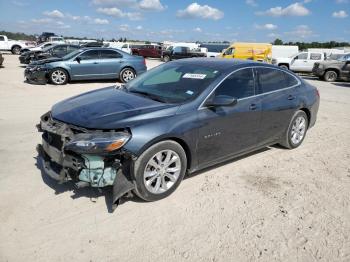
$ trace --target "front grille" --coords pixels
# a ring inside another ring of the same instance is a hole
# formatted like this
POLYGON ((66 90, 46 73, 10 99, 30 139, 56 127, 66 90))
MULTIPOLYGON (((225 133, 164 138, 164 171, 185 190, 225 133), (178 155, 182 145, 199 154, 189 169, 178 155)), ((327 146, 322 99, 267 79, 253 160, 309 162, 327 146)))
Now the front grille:
POLYGON ((62 150, 63 144, 62 139, 61 141, 61 136, 56 134, 45 131, 42 136, 48 144, 54 147, 59 150, 62 150))

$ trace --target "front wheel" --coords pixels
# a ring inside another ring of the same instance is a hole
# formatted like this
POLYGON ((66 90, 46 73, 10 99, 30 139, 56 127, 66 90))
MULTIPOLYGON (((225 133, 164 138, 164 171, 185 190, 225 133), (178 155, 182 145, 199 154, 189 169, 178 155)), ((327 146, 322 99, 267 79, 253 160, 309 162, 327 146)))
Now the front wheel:
POLYGON ((166 55, 166 56, 163 57, 163 61, 165 62, 169 62, 170 61, 170 57, 166 55))
POLYGON ((160 142, 150 147, 135 161, 133 169, 136 185, 135 193, 142 199, 146 201, 154 201, 159 200, 168 196, 175 191, 181 182, 186 172, 187 166, 187 158, 184 150, 177 142, 168 140, 160 142))
POLYGON ((304 139, 305 138, 308 127, 308 118, 305 112, 300 110, 295 113, 283 138, 283 140, 280 144, 285 147, 289 149, 293 149, 298 147, 299 146, 300 146, 304 139))
POLYGON ((280 68, 287 70, 289 70, 289 67, 286 65, 279 65, 280 68))
POLYGON ((337 80, 338 76, 337 72, 332 70, 327 71, 324 75, 324 80, 328 82, 333 82, 337 80))
POLYGON ((57 69, 54 69, 50 72, 49 77, 50 82, 56 85, 63 85, 67 83, 68 81, 68 74, 65 70, 60 68, 55 68, 57 69))
POLYGON ((136 74, 134 70, 130 68, 124 68, 120 73, 120 77, 119 75, 120 80, 124 83, 126 83, 132 80, 136 77, 136 74))

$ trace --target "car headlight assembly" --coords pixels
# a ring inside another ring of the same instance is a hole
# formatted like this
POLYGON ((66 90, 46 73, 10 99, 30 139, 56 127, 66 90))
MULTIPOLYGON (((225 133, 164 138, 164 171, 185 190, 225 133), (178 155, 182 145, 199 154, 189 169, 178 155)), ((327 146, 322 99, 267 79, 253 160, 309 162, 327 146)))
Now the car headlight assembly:
POLYGON ((43 66, 35 66, 33 69, 33 71, 43 71, 47 69, 43 66))
POLYGON ((74 139, 67 143, 64 149, 67 150, 82 154, 103 154, 112 153, 123 147, 127 143, 131 136, 131 134, 126 132, 102 132, 100 133, 89 134, 87 133, 83 133, 75 135, 74 139))

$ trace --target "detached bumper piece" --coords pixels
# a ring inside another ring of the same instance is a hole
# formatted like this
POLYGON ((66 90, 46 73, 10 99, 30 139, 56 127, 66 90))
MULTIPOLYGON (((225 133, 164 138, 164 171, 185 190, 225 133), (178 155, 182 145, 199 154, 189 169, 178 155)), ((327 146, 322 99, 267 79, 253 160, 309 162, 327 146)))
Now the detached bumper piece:
POLYGON ((71 126, 53 119, 49 112, 41 117, 41 122, 37 126, 39 132, 43 132, 42 139, 42 144, 38 145, 37 150, 39 155, 39 159, 44 172, 49 176, 60 183, 69 181, 73 181, 78 188, 89 186, 99 188, 109 186, 113 186, 113 209, 118 205, 119 199, 130 191, 134 189, 134 184, 130 177, 124 175, 121 160, 126 158, 125 153, 118 151, 111 154, 100 154, 102 155, 84 153, 84 154, 71 151, 65 149, 66 144, 73 140, 77 134, 88 133, 93 135, 95 131, 90 131, 77 127, 71 126))

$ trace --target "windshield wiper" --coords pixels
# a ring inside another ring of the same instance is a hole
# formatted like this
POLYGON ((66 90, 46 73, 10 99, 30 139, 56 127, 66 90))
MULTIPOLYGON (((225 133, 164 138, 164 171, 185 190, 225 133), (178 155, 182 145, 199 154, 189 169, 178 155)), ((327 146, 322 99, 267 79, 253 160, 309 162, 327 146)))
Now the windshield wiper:
POLYGON ((143 91, 135 90, 129 90, 130 93, 134 93, 139 94, 145 97, 147 97, 151 99, 159 102, 165 103, 167 102, 157 96, 153 94, 143 91))

